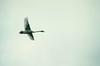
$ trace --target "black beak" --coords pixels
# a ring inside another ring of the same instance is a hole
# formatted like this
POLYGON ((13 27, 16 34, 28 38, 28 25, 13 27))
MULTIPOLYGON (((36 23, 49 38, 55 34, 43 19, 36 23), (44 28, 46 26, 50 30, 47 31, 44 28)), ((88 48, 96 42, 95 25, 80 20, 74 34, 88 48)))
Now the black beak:
POLYGON ((42 30, 41 32, 46 32, 42 30))

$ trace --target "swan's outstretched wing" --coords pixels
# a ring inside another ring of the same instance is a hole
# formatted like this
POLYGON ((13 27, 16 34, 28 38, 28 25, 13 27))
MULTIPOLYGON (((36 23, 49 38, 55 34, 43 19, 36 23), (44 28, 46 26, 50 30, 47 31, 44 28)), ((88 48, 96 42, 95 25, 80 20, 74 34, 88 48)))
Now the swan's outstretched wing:
POLYGON ((34 40, 34 37, 32 33, 29 33, 28 35, 31 40, 34 40))
POLYGON ((24 20, 24 24, 25 30, 31 30, 28 20, 27 16, 24 20))

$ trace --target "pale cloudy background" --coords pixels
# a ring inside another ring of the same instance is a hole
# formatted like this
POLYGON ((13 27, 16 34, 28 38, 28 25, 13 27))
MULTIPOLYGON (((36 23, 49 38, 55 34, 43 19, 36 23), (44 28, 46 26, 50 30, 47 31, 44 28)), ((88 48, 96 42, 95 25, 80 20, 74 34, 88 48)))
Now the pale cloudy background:
POLYGON ((99 48, 100 40, 99 42, 100 37, 99 32, 100 34, 99 27, 100 29, 99 23, 100 25, 100 17, 99 19, 100 11, 100 1, 98 0, 0 0, 0 66, 100 66, 100 53, 99 48), (40 33, 34 34, 35 38, 35 41, 30 40, 27 36, 28 35, 21 35, 18 33, 20 30, 24 30, 24 19, 27 15, 28 16, 31 27, 34 30, 45 30, 45 33, 40 33))

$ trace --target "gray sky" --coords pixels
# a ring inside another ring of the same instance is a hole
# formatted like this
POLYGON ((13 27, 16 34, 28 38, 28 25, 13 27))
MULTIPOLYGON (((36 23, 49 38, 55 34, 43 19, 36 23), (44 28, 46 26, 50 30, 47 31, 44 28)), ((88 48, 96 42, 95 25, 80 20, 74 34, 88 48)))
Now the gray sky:
POLYGON ((100 42, 99 41, 100 36, 99 33, 100 33, 99 28, 99 18, 98 18, 100 13, 99 12, 99 4, 100 2, 97 0, 8 0, 1 0, 0 3, 0 10, 1 8, 0 15, 0 23, 1 35, 0 40, 1 38, 0 45, 1 45, 0 48, 0 66, 100 66, 98 60, 99 62, 99 57, 100 53, 98 53, 99 47, 98 47, 100 42), (27 36, 28 35, 20 35, 19 32, 20 30, 24 30, 24 19, 27 15, 28 16, 32 31, 33 30, 45 30, 45 33, 38 33, 34 34, 35 38, 35 41, 30 40, 27 36))

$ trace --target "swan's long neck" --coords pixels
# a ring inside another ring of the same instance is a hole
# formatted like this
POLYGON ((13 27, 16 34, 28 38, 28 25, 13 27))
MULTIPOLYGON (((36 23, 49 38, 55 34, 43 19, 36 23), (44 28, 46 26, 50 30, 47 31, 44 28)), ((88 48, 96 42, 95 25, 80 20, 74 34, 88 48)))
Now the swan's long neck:
POLYGON ((32 33, 43 32, 45 31, 32 31, 32 33))

